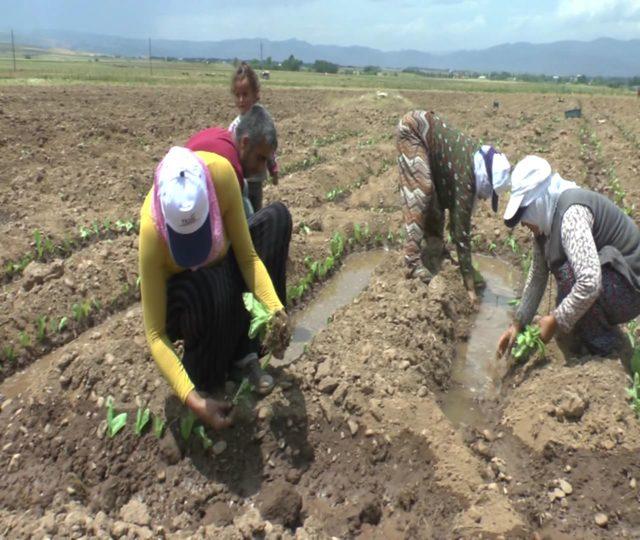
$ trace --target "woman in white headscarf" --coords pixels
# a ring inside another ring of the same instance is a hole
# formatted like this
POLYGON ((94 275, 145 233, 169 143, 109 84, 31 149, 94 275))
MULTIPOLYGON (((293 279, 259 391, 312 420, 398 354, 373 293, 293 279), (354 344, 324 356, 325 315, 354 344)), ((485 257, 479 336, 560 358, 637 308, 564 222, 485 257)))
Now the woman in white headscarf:
POLYGON ((501 337, 498 344, 498 355, 502 356, 513 344, 518 333, 531 322, 537 311, 551 270, 556 279, 558 291, 556 308, 540 320, 541 339, 547 343, 559 329, 563 334, 573 334, 575 343, 593 354, 607 355, 617 348, 620 333, 617 326, 640 315, 640 231, 633 221, 604 196, 578 187, 574 182, 566 181, 557 173, 553 173, 548 162, 536 156, 528 156, 516 165, 512 174, 512 192, 504 217, 506 225, 512 228, 520 222, 531 230, 535 238, 532 264, 523 293, 522 300, 513 324, 501 337))

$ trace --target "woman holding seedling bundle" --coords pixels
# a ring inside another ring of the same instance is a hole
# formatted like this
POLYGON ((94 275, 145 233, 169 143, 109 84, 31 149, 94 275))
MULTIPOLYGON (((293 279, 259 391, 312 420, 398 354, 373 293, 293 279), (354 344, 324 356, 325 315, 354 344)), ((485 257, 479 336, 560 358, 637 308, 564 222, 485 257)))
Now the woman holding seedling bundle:
POLYGON ((422 251, 432 238, 442 245, 444 226, 444 210, 448 208, 451 236, 456 246, 461 272, 471 300, 475 304, 477 300, 474 279, 475 274, 471 258, 471 218, 477 199, 492 199, 493 212, 497 211, 498 195, 509 188, 510 165, 505 155, 496 151, 492 146, 479 144, 443 121, 439 116, 432 112, 418 110, 407 113, 401 120, 397 129, 398 160, 406 237, 404 250, 407 277, 416 277, 427 283, 432 279, 431 271, 424 265, 431 263, 422 251))
POLYGON ((555 276, 558 289, 556 310, 540 319, 540 337, 546 344, 559 329, 564 334, 571 334, 575 344, 572 352, 580 353, 585 348, 590 354, 607 355, 614 351, 622 335, 617 325, 631 320, 640 314, 640 231, 633 221, 608 199, 600 194, 583 189, 553 173, 548 162, 536 156, 528 156, 517 164, 513 171, 511 196, 504 217, 506 225, 511 228, 521 221, 534 235, 533 260, 514 324, 500 337, 497 354, 501 356, 512 347, 520 330, 530 323, 537 311, 546 286, 549 270, 555 276))
POLYGON ((274 203, 246 220, 238 181, 231 165, 226 159, 210 152, 193 152, 185 148, 173 147, 157 168, 153 185, 141 209, 139 252, 142 303, 146 336, 154 359, 180 399, 204 422, 217 430, 230 425, 230 405, 205 397, 200 391, 224 382, 232 368, 242 368, 259 391, 267 392, 273 385, 273 379, 261 370, 258 360, 259 342, 248 339, 249 317, 243 303, 242 295, 248 288, 274 315, 266 337, 276 358, 282 356, 291 337, 281 299, 286 298, 286 264, 291 233, 291 216, 281 203, 274 203), (179 358, 172 344, 177 338, 184 341, 184 355, 179 358))

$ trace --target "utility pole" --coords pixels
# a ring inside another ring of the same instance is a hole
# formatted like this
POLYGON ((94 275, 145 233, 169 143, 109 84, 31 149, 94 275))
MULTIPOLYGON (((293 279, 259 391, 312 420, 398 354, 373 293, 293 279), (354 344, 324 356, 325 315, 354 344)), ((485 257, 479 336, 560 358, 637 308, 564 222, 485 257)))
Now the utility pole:
POLYGON ((11 39, 13 58, 13 68, 14 74, 16 71, 16 65, 15 46, 13 29, 11 29, 11 39))
POLYGON ((149 37, 148 42, 148 55, 149 63, 150 75, 153 76, 152 65, 151 46, 151 40, 149 37))
POLYGON ((260 43, 260 64, 261 68, 264 68, 263 55, 263 44, 261 40, 260 43))

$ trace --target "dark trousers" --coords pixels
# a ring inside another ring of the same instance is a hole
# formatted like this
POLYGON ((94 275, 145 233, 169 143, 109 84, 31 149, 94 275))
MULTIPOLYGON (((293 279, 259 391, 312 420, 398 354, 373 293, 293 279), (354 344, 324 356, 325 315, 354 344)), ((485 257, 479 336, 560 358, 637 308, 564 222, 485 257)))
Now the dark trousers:
POLYGON ((263 183, 261 180, 260 182, 248 181, 248 196, 253 208, 254 212, 256 212, 262 208, 263 200, 263 183))
MULTIPOLYGON (((206 390, 225 381, 233 364, 250 353, 259 351, 259 342, 248 339, 250 317, 243 304, 242 295, 247 288, 231 248, 226 257, 214 266, 192 271, 185 271, 171 278, 168 284, 167 332, 171 340, 183 339, 184 345, 183 365, 197 389, 206 390)), ((292 227, 291 215, 283 204, 276 202, 266 207, 249 218, 248 225, 255 249, 266 268, 282 303, 286 302, 286 266, 292 227)))

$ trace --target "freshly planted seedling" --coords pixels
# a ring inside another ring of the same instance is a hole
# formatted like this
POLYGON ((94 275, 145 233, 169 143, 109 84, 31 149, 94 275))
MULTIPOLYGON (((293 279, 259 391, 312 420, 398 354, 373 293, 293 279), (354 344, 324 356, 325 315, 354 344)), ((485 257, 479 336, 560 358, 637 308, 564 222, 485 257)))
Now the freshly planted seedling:
POLYGON ((638 321, 634 320, 627 324, 628 338, 631 346, 633 350, 631 361, 631 369, 632 373, 640 373, 640 343, 638 343, 637 334, 638 325, 638 321))
POLYGON ((513 357, 517 359, 526 359, 532 354, 537 351, 540 355, 544 356, 545 352, 545 346, 540 337, 540 328, 528 325, 523 331, 519 333, 516 340, 516 344, 512 351, 513 357))
POLYGON ((42 259, 43 258, 44 250, 43 238, 41 233, 39 230, 35 230, 34 233, 34 237, 36 254, 38 259, 42 259))
POLYGON ((509 235, 506 240, 505 242, 512 252, 513 253, 517 255, 519 252, 519 246, 515 237, 511 235, 509 235))
POLYGON ((330 244, 331 253, 333 257, 338 258, 342 256, 344 252, 345 242, 345 238, 343 234, 339 232, 335 232, 331 239, 330 244))
POLYGON ((16 359, 16 355, 13 346, 8 345, 3 347, 3 355, 4 359, 8 361, 10 363, 14 363, 16 359))
POLYGON ((80 226, 80 230, 79 231, 80 237, 82 240, 86 240, 90 238, 92 234, 92 230, 91 229, 84 226, 80 226))
POLYGON ((189 409, 186 416, 182 417, 180 423, 180 432, 182 437, 185 442, 189 439, 193 430, 194 425, 196 418, 195 414, 189 409))
POLYGON ((200 425, 194 428, 193 432, 197 435, 201 442, 204 449, 206 450, 212 447, 213 443, 211 439, 207 436, 204 426, 200 425))
POLYGON ((37 337, 37 341, 42 342, 46 338, 47 328, 47 316, 39 316, 36 321, 37 337))
POLYGON ((153 430, 155 435, 158 439, 162 438, 164 431, 165 425, 165 421, 162 417, 158 416, 154 416, 153 419, 153 430))
POLYGON ((492 254, 494 254, 497 248, 497 246, 494 242, 490 242, 488 246, 488 251, 492 254))
POLYGON ((150 412, 149 408, 144 409, 138 408, 136 416, 136 420, 134 428, 135 435, 141 436, 142 433, 145 427, 148 423, 150 418, 150 412))
POLYGON ((637 417, 640 417, 640 375, 637 371, 633 376, 632 386, 629 388, 627 388, 627 394, 631 401, 631 406, 635 413, 637 417))
POLYGON ((19 332, 19 340, 20 344, 23 348, 27 348, 30 347, 31 343, 31 339, 29 335, 24 331, 19 332))
POLYGON ((116 415, 113 403, 113 397, 109 396, 106 401, 107 415, 107 433, 110 438, 112 438, 126 425, 128 413, 124 412, 116 415))
POLYGON ((521 301, 521 299, 519 298, 515 298, 508 301, 508 305, 513 307, 517 307, 520 305, 521 301))

